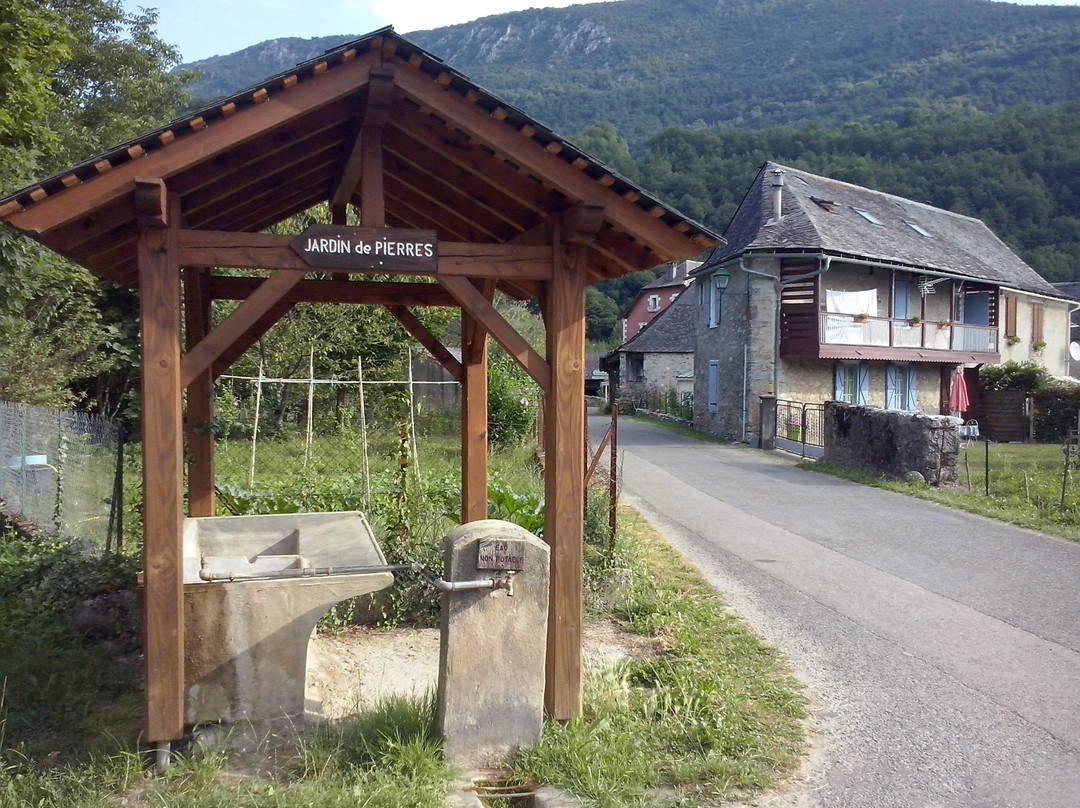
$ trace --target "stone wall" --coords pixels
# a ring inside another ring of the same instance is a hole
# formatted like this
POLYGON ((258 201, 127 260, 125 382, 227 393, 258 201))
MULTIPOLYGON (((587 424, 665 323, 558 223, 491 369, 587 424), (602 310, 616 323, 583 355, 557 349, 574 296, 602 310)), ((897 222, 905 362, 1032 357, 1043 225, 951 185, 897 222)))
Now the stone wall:
POLYGON ((959 449, 959 437, 955 421, 947 417, 848 405, 836 402, 827 402, 825 406, 825 449, 824 460, 841 466, 865 470, 903 479, 909 472, 917 472, 930 484, 954 483, 958 476, 957 460, 959 449))

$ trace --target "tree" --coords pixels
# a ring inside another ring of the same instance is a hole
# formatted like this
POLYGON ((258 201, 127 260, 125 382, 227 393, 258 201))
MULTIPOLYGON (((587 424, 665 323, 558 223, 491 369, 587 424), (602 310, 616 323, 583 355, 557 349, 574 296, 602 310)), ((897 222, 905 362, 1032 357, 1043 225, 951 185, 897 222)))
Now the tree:
MULTIPOLYGON (((182 90, 187 77, 168 74, 179 55, 154 35, 155 13, 126 14, 119 0, 0 0, 0 193, 9 193, 39 176, 60 169, 172 118, 185 100, 182 90)), ((73 384, 107 370, 117 355, 101 350, 123 327, 134 311, 122 312, 116 322, 105 322, 100 313, 101 287, 87 271, 71 264, 6 228, 0 230, 0 399, 64 407, 74 402, 73 384)))
POLYGON ((615 301, 592 286, 586 288, 585 312, 586 320, 586 337, 589 341, 603 343, 612 340, 619 317, 619 309, 615 301))

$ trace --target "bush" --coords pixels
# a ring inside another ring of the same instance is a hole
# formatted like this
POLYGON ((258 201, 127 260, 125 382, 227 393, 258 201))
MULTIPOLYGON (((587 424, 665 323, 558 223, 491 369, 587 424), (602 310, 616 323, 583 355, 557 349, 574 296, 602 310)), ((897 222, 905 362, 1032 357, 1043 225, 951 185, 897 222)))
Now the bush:
POLYGON ((504 355, 500 354, 493 357, 489 364, 488 399, 488 415, 489 439, 493 446, 513 445, 524 441, 532 436, 535 423, 539 391, 535 384, 514 360, 504 355))

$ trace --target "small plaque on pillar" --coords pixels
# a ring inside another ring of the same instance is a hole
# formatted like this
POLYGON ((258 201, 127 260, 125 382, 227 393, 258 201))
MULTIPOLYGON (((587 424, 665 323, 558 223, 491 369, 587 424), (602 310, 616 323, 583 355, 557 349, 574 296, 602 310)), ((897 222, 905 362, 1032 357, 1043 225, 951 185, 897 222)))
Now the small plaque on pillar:
POLYGON ((493 570, 520 571, 524 569, 524 561, 527 543, 517 540, 487 539, 478 542, 478 551, 477 570, 493 570))

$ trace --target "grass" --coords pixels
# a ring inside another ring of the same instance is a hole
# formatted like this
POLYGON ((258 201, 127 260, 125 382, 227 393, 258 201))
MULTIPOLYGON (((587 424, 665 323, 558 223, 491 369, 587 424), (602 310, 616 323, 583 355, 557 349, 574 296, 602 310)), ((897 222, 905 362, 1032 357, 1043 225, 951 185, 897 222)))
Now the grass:
POLYGON ((606 575, 594 568, 590 588, 594 607, 617 618, 625 630, 657 639, 663 650, 659 654, 630 659, 614 668, 593 672, 587 680, 584 716, 567 724, 547 723, 541 745, 522 754, 513 770, 518 781, 558 785, 597 808, 664 805, 681 806, 714 805, 767 788, 796 765, 804 749, 804 702, 782 660, 725 609, 717 593, 636 514, 623 508, 621 538, 606 575), (613 577, 624 582, 612 593, 608 583, 613 577))
POLYGON ((805 468, 823 472, 860 483, 906 494, 975 514, 1075 541, 1080 541, 1080 470, 1073 465, 1065 482, 1063 498, 1064 457, 1061 444, 974 444, 962 450, 959 459, 960 479, 955 485, 936 487, 923 483, 901 482, 870 473, 850 470, 819 462, 800 464, 805 468), (987 452, 989 452, 989 486, 987 486, 987 452))
MULTIPOLYGON (((623 511, 620 537, 613 549, 588 546, 589 614, 617 619, 627 631, 648 637, 662 652, 588 674, 584 718, 567 724, 548 723, 541 744, 515 762, 514 773, 524 781, 559 785, 597 808, 627 808, 649 805, 710 805, 767 787, 796 765, 803 751, 803 700, 781 659, 731 616, 711 588, 636 515, 623 511)), ((251 762, 189 746, 164 777, 149 777, 137 735, 140 694, 129 656, 115 644, 85 644, 68 625, 32 637, 34 615, 25 609, 6 625, 0 652, 9 681, 0 694, 0 807, 83 808, 112 805, 224 808, 316 806, 441 807, 453 774, 442 765, 432 700, 393 700, 348 722, 321 728, 268 771, 256 771, 251 762), (25 662, 9 669, 9 658, 25 662)))

